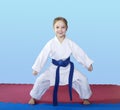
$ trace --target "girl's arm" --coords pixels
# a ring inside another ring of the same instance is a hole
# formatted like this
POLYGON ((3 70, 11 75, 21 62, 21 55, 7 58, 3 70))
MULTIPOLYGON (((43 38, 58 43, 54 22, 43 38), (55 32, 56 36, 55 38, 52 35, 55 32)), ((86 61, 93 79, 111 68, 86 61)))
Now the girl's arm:
POLYGON ((35 62, 32 67, 33 71, 34 76, 35 75, 39 73, 43 67, 46 62, 50 52, 50 44, 49 41, 41 51, 40 53, 35 61, 35 62))
POLYGON ((73 57, 80 63, 85 67, 89 70, 87 71, 92 71, 93 67, 92 66, 93 61, 91 60, 83 50, 82 48, 81 48, 75 43, 71 41, 71 48, 73 57))

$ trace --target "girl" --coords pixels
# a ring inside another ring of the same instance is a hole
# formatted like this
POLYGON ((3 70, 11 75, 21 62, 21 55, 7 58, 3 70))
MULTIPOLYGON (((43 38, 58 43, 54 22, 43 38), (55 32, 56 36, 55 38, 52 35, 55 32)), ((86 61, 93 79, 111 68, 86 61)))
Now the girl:
POLYGON ((49 56, 52 60, 52 62, 49 68, 42 74, 38 77, 30 93, 31 97, 30 101, 27 103, 31 104, 35 104, 37 99, 38 100, 39 100, 49 87, 54 85, 53 98, 53 105, 57 105, 57 96, 58 86, 60 85, 64 85, 69 84, 69 91, 71 101, 72 99, 72 88, 75 89, 81 99, 83 99, 83 104, 90 104, 90 101, 88 100, 92 94, 91 90, 86 77, 84 75, 74 68, 74 64, 70 61, 70 57, 72 54, 74 58, 81 64, 89 70, 87 71, 92 71, 93 69, 92 64, 93 62, 81 48, 75 43, 66 37, 66 32, 68 28, 68 24, 66 19, 62 17, 58 17, 54 19, 53 24, 53 28, 55 33, 55 37, 53 38, 47 43, 38 56, 33 66, 32 67, 34 76, 35 75, 37 75, 43 67, 49 56))

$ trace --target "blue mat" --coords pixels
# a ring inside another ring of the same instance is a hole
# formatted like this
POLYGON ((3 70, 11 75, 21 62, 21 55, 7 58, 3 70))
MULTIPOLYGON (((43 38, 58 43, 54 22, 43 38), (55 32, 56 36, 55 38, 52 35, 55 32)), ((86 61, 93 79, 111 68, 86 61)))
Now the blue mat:
POLYGON ((120 104, 93 104, 89 105, 75 104, 61 104, 61 102, 58 106, 54 106, 51 104, 40 104, 32 105, 26 104, 12 103, 8 103, 0 102, 0 110, 120 110, 120 104))

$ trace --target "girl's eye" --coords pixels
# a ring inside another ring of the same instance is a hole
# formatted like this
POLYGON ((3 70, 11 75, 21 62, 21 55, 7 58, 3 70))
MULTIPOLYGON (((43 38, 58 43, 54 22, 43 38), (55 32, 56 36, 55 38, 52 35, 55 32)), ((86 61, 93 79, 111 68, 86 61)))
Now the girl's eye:
POLYGON ((57 26, 56 28, 58 29, 60 27, 57 26))

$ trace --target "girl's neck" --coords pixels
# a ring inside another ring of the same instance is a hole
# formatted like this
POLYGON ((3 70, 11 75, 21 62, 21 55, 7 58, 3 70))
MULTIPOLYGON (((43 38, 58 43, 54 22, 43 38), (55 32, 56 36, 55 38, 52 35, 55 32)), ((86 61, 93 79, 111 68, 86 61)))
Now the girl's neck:
POLYGON ((66 36, 60 36, 62 37, 57 37, 60 43, 62 43, 64 41, 65 37, 66 36))

